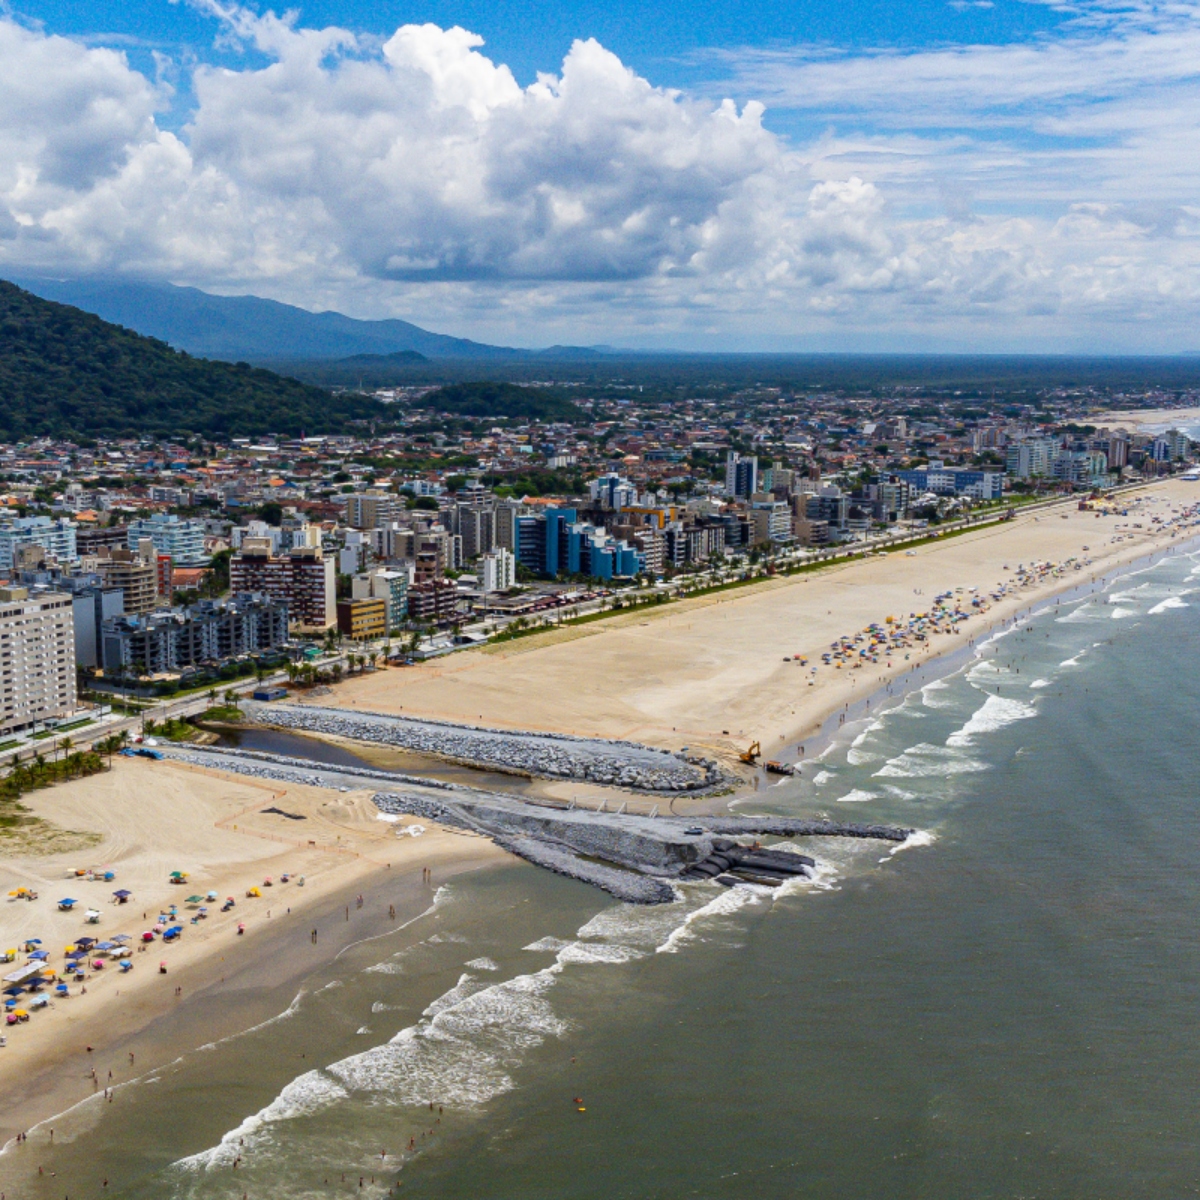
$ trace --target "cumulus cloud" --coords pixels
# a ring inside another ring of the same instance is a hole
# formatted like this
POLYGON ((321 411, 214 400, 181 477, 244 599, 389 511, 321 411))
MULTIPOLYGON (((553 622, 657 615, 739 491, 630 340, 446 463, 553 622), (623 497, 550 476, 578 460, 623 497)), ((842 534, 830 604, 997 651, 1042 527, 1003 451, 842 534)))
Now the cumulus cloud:
POLYGON ((558 70, 524 87, 465 29, 409 24, 378 41, 212 0, 201 0, 227 37, 256 50, 254 66, 193 68, 193 107, 177 134, 159 120, 172 95, 112 51, 0 22, 0 264, 12 271, 113 272, 350 307, 367 316, 396 312, 457 330, 530 342, 611 338, 768 343, 850 330, 933 331, 968 341, 980 329, 1061 331, 1078 338, 1139 322, 1156 337, 1184 335, 1200 301, 1195 114, 1181 125, 1164 117, 1163 93, 1193 88, 1200 35, 1174 8, 1168 25, 1150 29, 1151 15, 1079 10, 1076 30, 1045 44, 843 56, 748 51, 724 60, 732 95, 757 95, 831 122, 813 140, 785 139, 765 129, 759 100, 708 102, 651 84, 593 40, 575 42, 558 70), (1169 146, 1171 162, 1140 187, 1127 165, 1169 146), (1031 130, 1054 145, 1032 145, 1016 133, 1031 130), (1156 59, 1141 42, 1165 37, 1156 59))

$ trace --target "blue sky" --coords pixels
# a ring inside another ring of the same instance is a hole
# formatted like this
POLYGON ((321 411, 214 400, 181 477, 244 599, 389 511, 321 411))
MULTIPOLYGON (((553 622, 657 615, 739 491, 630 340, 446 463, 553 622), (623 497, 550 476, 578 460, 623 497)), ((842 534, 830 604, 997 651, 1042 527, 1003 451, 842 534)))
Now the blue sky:
POLYGON ((450 332, 511 343, 593 342, 720 349, 1194 350, 1200 305, 1200 4, 1195 0, 946 0, 880 5, 848 0, 789 5, 733 0, 720 5, 313 0, 281 20, 266 5, 219 0, 0 1, 0 270, 149 277, 372 316, 399 315, 450 332))

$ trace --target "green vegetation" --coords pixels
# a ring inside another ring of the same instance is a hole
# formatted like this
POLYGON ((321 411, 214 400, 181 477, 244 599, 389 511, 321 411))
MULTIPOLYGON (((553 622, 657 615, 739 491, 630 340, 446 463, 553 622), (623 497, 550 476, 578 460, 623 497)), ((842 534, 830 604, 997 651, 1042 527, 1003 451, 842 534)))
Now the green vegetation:
POLYGON ((210 436, 251 435, 270 431, 292 434, 342 431, 350 421, 388 418, 383 404, 356 394, 335 395, 261 369, 195 358, 74 308, 42 300, 0 279, 0 440, 15 441, 44 435, 83 438, 131 435, 172 437, 194 433, 210 436))
POLYGON ((498 496, 561 496, 582 494, 587 489, 582 475, 578 470, 572 473, 547 469, 527 468, 511 474, 489 473, 482 476, 482 483, 493 488, 498 496))
POLYGON ((414 407, 434 409, 441 412, 483 417, 533 418, 547 420, 580 421, 585 419, 585 414, 558 389, 541 387, 524 387, 512 383, 486 381, 454 384, 426 393, 413 403, 414 407))
POLYGON ((200 721, 207 721, 228 722, 241 721, 244 715, 239 708, 234 705, 227 704, 214 706, 209 708, 196 719, 200 721))

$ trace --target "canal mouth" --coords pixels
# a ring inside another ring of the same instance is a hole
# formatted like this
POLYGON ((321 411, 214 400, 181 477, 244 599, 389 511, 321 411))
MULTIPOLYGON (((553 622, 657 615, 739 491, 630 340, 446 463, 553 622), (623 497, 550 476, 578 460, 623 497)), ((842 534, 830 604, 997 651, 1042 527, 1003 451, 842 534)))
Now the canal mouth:
POLYGON ((234 727, 222 726, 213 748, 227 747, 307 760, 329 766, 352 766, 419 776, 439 781, 483 790, 505 792, 521 797, 536 798, 545 794, 545 781, 533 780, 528 777, 448 762, 438 757, 367 743, 359 747, 342 740, 337 741, 256 725, 234 727))

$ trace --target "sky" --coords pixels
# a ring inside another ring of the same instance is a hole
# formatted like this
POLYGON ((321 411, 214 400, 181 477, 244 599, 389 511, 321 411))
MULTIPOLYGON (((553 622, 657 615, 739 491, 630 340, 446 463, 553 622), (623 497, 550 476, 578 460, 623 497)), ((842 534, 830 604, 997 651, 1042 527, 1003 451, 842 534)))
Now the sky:
POLYGON ((720 4, 522 0, 302 0, 290 11, 231 0, 0 0, 0 275, 159 280, 371 317, 398 316, 440 331, 509 345, 595 344, 683 350, 1184 353, 1200 350, 1200 0, 874 0, 725 0, 720 4))

